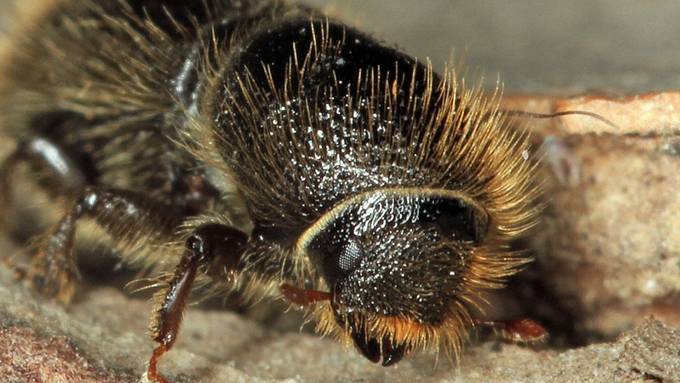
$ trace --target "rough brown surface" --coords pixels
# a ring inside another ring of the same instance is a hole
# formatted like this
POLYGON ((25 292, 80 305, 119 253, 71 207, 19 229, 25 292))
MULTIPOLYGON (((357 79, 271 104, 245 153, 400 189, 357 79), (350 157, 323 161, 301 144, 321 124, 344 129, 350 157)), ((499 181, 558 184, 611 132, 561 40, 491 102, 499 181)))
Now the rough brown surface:
POLYGON ((641 372, 665 381, 680 381, 680 366, 678 366, 678 358, 680 358, 680 331, 666 327, 659 322, 648 322, 636 331, 634 336, 631 337, 625 342, 623 350, 618 359, 621 366, 626 366, 631 371, 639 373, 641 372))
MULTIPOLYGON (((394 368, 377 367, 339 345, 307 333, 289 332, 267 328, 228 311, 207 311, 195 309, 189 312, 178 345, 162 364, 162 368, 174 382, 381 382, 592 382, 635 382, 650 378, 668 382, 680 382, 680 331, 653 320, 645 320, 640 327, 609 344, 600 344, 568 351, 534 350, 514 345, 487 342, 470 347, 458 368, 442 360, 436 367, 434 357, 423 355, 404 361, 394 368)), ((1 382, 134 382, 142 373, 152 345, 144 333, 149 303, 142 300, 129 298, 115 288, 99 287, 87 291, 80 301, 68 308, 41 300, 19 284, 13 283, 13 275, 4 270, 0 274, 0 372, 1 382)))
POLYGON ((594 112, 612 121, 617 126, 611 126, 586 116, 569 116, 536 124, 536 140, 543 145, 548 183, 547 206, 541 225, 530 241, 538 260, 533 268, 545 285, 558 299, 562 308, 578 319, 577 331, 610 338, 638 324, 649 314, 680 326, 680 195, 680 174, 676 171, 680 166, 680 114, 678 93, 670 92, 618 98, 595 96, 560 99, 516 97, 508 99, 508 108, 547 112, 574 110, 594 112))
POLYGON ((95 368, 84 358, 66 336, 57 336, 51 337, 38 334, 33 328, 16 325, 12 325, 6 322, 4 327, 0 328, 0 374, 3 382, 123 382, 132 380, 130 375, 110 372, 95 368))

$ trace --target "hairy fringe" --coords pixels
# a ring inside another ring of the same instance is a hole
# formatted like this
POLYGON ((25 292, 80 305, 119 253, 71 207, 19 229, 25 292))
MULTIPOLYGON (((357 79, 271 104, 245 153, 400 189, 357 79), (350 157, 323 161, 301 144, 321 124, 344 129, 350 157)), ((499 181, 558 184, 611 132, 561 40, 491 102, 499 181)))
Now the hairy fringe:
MULTIPOLYGON (((474 326, 470 313, 471 307, 480 310, 479 303, 483 290, 502 288, 504 280, 530 261, 525 255, 507 250, 510 241, 524 234, 536 224, 541 207, 536 202, 542 188, 534 180, 538 161, 529 157, 528 133, 514 127, 499 106, 501 91, 488 96, 479 88, 470 88, 449 69, 438 81, 428 61, 425 93, 415 93, 416 70, 404 77, 396 66, 388 80, 377 67, 361 73, 354 88, 369 90, 367 95, 357 94, 336 107, 348 115, 365 101, 367 124, 349 127, 355 131, 342 133, 370 138, 368 146, 378 145, 374 132, 384 128, 383 142, 390 146, 381 157, 377 176, 398 181, 397 186, 457 191, 482 207, 489 217, 490 230, 484 246, 474 249, 460 287, 461 294, 451 305, 445 320, 435 325, 417 323, 409 318, 370 316, 362 322, 368 336, 404 343, 411 349, 446 349, 455 360, 468 338, 468 329, 474 326), (406 100, 407 120, 412 126, 407 137, 401 137, 394 124, 379 126, 380 121, 393 121, 395 106, 406 100), (408 84, 409 94, 400 94, 401 82, 408 84)), ((261 68, 270 75, 269 87, 263 88, 257 84, 251 71, 259 68, 229 74, 237 80, 239 95, 227 90, 225 100, 241 98, 244 103, 232 104, 227 101, 209 107, 219 109, 225 116, 238 115, 245 124, 241 131, 269 137, 255 149, 248 148, 249 141, 243 134, 227 139, 214 127, 208 109, 193 119, 193 128, 186 131, 183 144, 192 153, 238 180, 234 168, 225 164, 223 154, 235 151, 252 154, 243 160, 239 174, 251 174, 250 182, 238 186, 246 198, 268 204, 260 210, 280 211, 279 206, 299 206, 278 222, 299 222, 318 215, 302 207, 316 206, 318 196, 312 193, 290 193, 294 189, 289 180, 306 175, 285 173, 282 159, 303 164, 296 169, 304 169, 314 157, 321 162, 328 161, 328 153, 342 153, 345 149, 331 139, 332 133, 315 117, 324 114, 324 106, 295 98, 305 90, 299 86, 323 57, 332 56, 345 42, 330 39, 324 23, 310 22, 316 36, 308 47, 298 47, 286 70, 286 85, 282 90, 274 85, 270 67, 261 68), (262 105, 292 105, 287 115, 293 122, 287 127, 265 125, 267 111, 262 105), (309 136, 289 134, 297 126, 312 126, 309 136), (247 167, 251 164, 265 164, 269 172, 258 172, 247 167)), ((338 327, 329 304, 323 304, 310 312, 309 317, 318 320, 317 332, 349 341, 349 330, 338 327)), ((308 267, 309 259, 299 252, 294 260, 302 268, 308 267)), ((217 69, 213 82, 216 92, 225 73, 217 69)), ((332 96, 341 85, 334 83, 321 90, 332 96)), ((364 149, 359 139, 351 150, 360 155, 364 149)), ((318 287, 324 288, 323 282, 316 278, 318 287)), ((331 208, 338 201, 326 201, 331 208)))

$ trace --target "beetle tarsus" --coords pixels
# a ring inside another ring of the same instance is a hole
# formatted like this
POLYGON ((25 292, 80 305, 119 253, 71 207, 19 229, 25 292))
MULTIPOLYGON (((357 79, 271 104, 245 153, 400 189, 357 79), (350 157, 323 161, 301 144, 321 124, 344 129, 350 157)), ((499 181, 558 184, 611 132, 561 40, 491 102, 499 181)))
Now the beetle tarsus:
POLYGON ((147 372, 147 378, 150 382, 159 383, 169 383, 166 379, 162 377, 158 371, 157 365, 160 358, 168 349, 165 345, 161 344, 161 345, 155 348, 153 352, 152 356, 149 362, 149 366, 147 372))

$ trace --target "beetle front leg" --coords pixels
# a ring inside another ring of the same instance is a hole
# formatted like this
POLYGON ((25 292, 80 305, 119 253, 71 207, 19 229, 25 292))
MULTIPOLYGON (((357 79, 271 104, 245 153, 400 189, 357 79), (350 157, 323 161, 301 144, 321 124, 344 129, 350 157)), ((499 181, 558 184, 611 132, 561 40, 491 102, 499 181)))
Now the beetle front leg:
POLYGON ((207 224, 197 228, 187 240, 183 255, 167 287, 156 295, 156 303, 150 327, 153 339, 160 344, 154 350, 149 362, 147 373, 147 378, 152 381, 162 383, 167 381, 158 373, 158 362, 162 355, 169 351, 177 338, 184 310, 194 281, 199 271, 215 278, 225 272, 238 269, 240 257, 246 247, 248 238, 246 234, 236 229, 227 226, 216 224, 207 224))

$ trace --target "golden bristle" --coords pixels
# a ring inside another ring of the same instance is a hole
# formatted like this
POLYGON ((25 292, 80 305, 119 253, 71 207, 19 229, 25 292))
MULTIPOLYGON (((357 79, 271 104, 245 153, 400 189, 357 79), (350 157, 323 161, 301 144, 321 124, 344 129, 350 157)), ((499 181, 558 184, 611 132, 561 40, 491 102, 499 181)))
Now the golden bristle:
MULTIPOLYGON (((443 350, 451 358, 457 360, 464 344, 468 337, 467 328, 473 323, 465 310, 452 310, 450 315, 438 325, 434 325, 418 323, 404 317, 397 317, 377 316, 362 319, 364 324, 365 333, 381 342, 386 340, 396 344, 404 344, 409 351, 426 350, 443 350)), ((317 320, 317 325, 315 329, 319 334, 337 339, 347 345, 352 344, 349 329, 339 327, 336 323, 333 311, 328 303, 320 306, 314 311, 313 315, 317 320)))
MULTIPOLYGON (((485 302, 480 294, 485 290, 502 288, 504 279, 515 273, 530 260, 519 252, 493 253, 481 248, 475 251, 465 272, 459 295, 450 305, 448 310, 441 321, 435 324, 421 323, 404 316, 384 316, 370 313, 356 316, 357 323, 361 323, 366 335, 381 342, 388 340, 394 344, 404 344, 409 351, 425 350, 437 352, 442 351, 451 359, 457 362, 464 346, 469 339, 469 330, 475 326, 471 313, 471 308, 478 312, 483 312, 485 308, 479 304, 485 302)), ((320 334, 337 339, 346 344, 352 343, 350 330, 339 326, 330 303, 325 303, 318 306, 308 314, 317 322, 315 330, 320 334)))
MULTIPOLYGON (((358 76, 356 88, 368 89, 366 110, 369 117, 366 126, 355 126, 356 134, 374 138, 367 133, 376 131, 381 120, 389 121, 396 106, 403 100, 408 103, 407 115, 415 117, 408 123, 418 128, 411 129, 406 141, 417 145, 402 145, 409 150, 403 153, 384 154, 380 171, 388 171, 388 164, 423 173, 418 185, 399 185, 459 189, 477 200, 495 215, 501 234, 513 237, 531 227, 535 214, 531 206, 539 191, 532 182, 535 161, 524 158, 529 151, 526 134, 510 127, 499 106, 498 95, 488 96, 478 89, 466 90, 453 71, 447 71, 435 86, 435 74, 427 63, 426 90, 423 94, 416 94, 412 83, 407 94, 397 94, 392 89, 401 81, 415 81, 415 71, 405 76, 400 75, 398 66, 393 69, 394 79, 385 79, 377 68, 369 68, 358 76)), ((238 86, 238 96, 228 88, 220 105, 206 105, 206 108, 218 108, 220 115, 246 123, 234 137, 224 138, 220 130, 205 126, 213 124, 211 109, 203 110, 202 117, 192 117, 195 127, 184 132, 185 144, 195 155, 209 163, 214 163, 216 158, 206 158, 206 153, 240 151, 253 157, 242 159, 240 166, 246 167, 250 164, 266 164, 267 171, 242 171, 254 177, 238 187, 247 199, 270 203, 270 211, 279 211, 281 206, 309 206, 314 204, 314 195, 290 193, 290 180, 301 178, 283 170, 295 171, 305 168, 288 169, 286 163, 291 160, 303 165, 316 156, 339 152, 342 148, 332 141, 332 134, 303 136, 290 135, 291 128, 308 127, 314 132, 328 130, 317 118, 323 106, 307 102, 291 106, 291 101, 302 91, 292 84, 299 84, 322 58, 333 54, 344 42, 330 40, 322 28, 306 53, 291 59, 287 69, 286 89, 279 89, 272 80, 265 89, 258 85, 251 72, 257 69, 270 73, 272 68, 253 68, 232 74, 238 86), (289 126, 267 127, 265 105, 287 105, 289 126), (257 150, 247 146, 253 143, 239 135, 247 132, 270 135, 255 143, 257 150), (243 103, 231 103, 240 98, 243 103)), ((384 128, 385 141, 390 145, 397 145, 395 127, 389 125, 384 128)), ((348 113, 357 108, 361 97, 357 95, 349 99, 342 112, 348 113)), ((301 207, 290 221, 298 222, 314 214, 301 207)), ((331 96, 340 85, 336 83, 323 87, 331 96)), ((231 175, 235 170, 222 164, 220 169, 231 175)), ((210 93, 220 91, 217 78, 210 93)), ((212 76, 224 76, 223 71, 217 71, 212 76)), ((296 50, 304 52, 302 46, 296 50)))
MULTIPOLYGON (((536 224, 540 208, 536 202, 541 190, 535 180, 537 161, 531 157, 527 133, 516 128, 500 108, 500 90, 490 95, 477 88, 466 88, 463 80, 451 69, 438 78, 428 61, 424 75, 424 92, 416 92, 417 69, 404 74, 396 64, 394 68, 367 68, 356 75, 355 93, 331 107, 338 113, 349 115, 364 101, 365 125, 351 126, 352 134, 369 139, 368 146, 383 148, 374 176, 382 179, 382 188, 420 188, 430 190, 449 190, 465 196, 488 215, 488 231, 481 246, 473 248, 465 266, 459 293, 443 319, 438 324, 420 324, 407 317, 387 317, 365 313, 362 322, 368 336, 406 344, 409 349, 445 349, 456 359, 468 336, 468 329, 474 325, 470 312, 478 303, 484 290, 502 288, 506 278, 516 273, 529 260, 524 254, 509 251, 509 244, 536 224), (406 127, 395 124, 380 125, 381 121, 394 121, 396 105, 406 105, 406 127), (383 130, 381 143, 376 142, 374 134, 379 128, 383 130)), ((224 70, 215 71, 207 94, 218 103, 205 106, 199 115, 192 117, 194 128, 185 132, 183 145, 204 162, 215 164, 236 181, 248 179, 237 186, 245 199, 254 202, 252 207, 257 214, 281 226, 304 223, 308 228, 324 224, 312 207, 323 205, 328 213, 357 194, 345 196, 340 200, 319 200, 319 194, 301 189, 290 181, 309 178, 306 169, 314 167, 315 162, 332 163, 329 153, 341 153, 345 149, 332 140, 333 134, 348 134, 343 127, 334 132, 317 117, 333 100, 296 99, 298 95, 305 93, 303 80, 327 57, 332 57, 345 42, 331 40, 323 22, 311 22, 311 28, 321 28, 307 47, 297 47, 287 66, 285 84, 278 87, 272 78, 272 69, 266 66, 225 74, 224 70), (238 121, 240 128, 229 137, 224 136, 224 131, 213 127, 215 111, 226 121, 238 121), (268 105, 286 105, 281 119, 284 125, 268 126, 268 105), (218 153, 244 153, 239 163, 227 165, 209 156, 218 153), (268 86, 259 85, 252 74, 257 70, 265 71, 269 79, 268 86), (219 80, 225 75, 232 76, 236 87, 225 88, 219 80), (301 127, 309 127, 308 135, 291 133, 301 127), (255 163, 259 168, 248 168, 255 163)), ((298 248, 281 261, 296 264, 297 275, 287 276, 297 285, 313 282, 316 289, 328 288, 313 267, 310 257, 298 248)), ((318 320, 317 332, 347 339, 349 330, 337 326, 330 304, 322 304, 310 314, 318 320)), ((314 90, 318 94, 337 95, 341 84, 335 82, 314 90)), ((360 158, 366 151, 359 139, 351 149, 360 158)))

